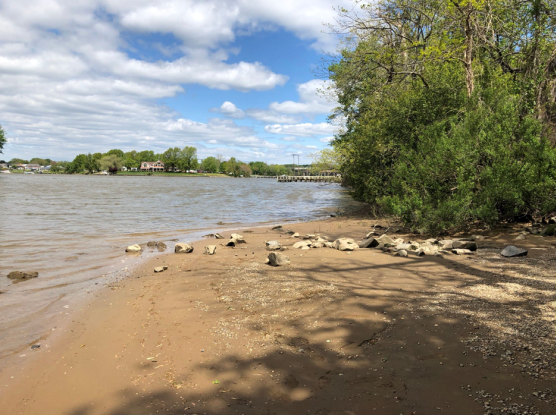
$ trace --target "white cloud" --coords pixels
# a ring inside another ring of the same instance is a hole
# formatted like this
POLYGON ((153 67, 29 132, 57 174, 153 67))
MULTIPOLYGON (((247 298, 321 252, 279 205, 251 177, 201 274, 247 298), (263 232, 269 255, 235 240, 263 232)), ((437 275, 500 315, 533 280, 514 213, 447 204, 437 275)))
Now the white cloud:
POLYGON ((288 115, 281 114, 274 111, 265 110, 261 109, 249 109, 245 112, 250 118, 267 123, 295 123, 301 121, 300 117, 288 115))
POLYGON ((330 114, 335 106, 337 105, 335 96, 331 95, 328 89, 330 85, 330 81, 320 80, 312 80, 308 82, 298 85, 297 90, 300 98, 299 102, 292 101, 278 102, 274 102, 270 104, 269 109, 284 114, 301 114, 310 116, 320 114, 330 114))
POLYGON ((282 137, 281 140, 285 141, 294 142, 292 141, 297 141, 299 140, 295 137, 291 136, 286 136, 288 137, 282 137))
POLYGON ((221 106, 221 107, 215 110, 214 112, 219 112, 227 116, 234 118, 243 118, 245 117, 245 113, 234 104, 233 103, 229 101, 225 101, 221 106))
POLYGON ((277 124, 273 125, 269 125, 265 127, 265 131, 269 133, 276 134, 282 134, 294 136, 309 137, 323 135, 327 135, 333 133, 335 127, 328 123, 319 123, 315 124, 311 123, 301 123, 303 124, 283 125, 277 124))
POLYGON ((327 136, 329 137, 324 137, 319 140, 321 142, 325 143, 329 143, 333 141, 334 140, 334 136, 327 136))

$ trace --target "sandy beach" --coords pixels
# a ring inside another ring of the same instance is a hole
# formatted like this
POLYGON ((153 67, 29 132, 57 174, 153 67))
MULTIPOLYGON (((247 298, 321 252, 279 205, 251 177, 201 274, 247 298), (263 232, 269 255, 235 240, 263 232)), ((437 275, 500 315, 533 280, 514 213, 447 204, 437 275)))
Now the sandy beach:
MULTIPOLYGON (((486 233, 475 255, 409 256, 405 258, 375 249, 360 249, 349 253, 327 248, 304 250, 290 248, 297 240, 283 232, 287 229, 303 234, 320 234, 333 240, 343 236, 360 241, 372 226, 382 221, 361 216, 287 225, 282 229, 254 228, 239 231, 248 243, 225 248, 225 240, 205 239, 194 243, 192 254, 163 253, 136 268, 128 278, 99 290, 54 340, 46 339, 38 349, 25 352, 32 355, 24 369, 0 374, 0 414, 123 415, 172 414, 459 414, 555 414, 554 386, 556 363, 556 295, 555 238, 529 235, 518 244, 530 250, 526 258, 503 259, 499 254, 506 244, 516 244, 517 229, 486 233), (292 264, 280 267, 266 265, 265 241, 280 240, 292 264), (216 255, 203 255, 205 245, 217 244, 216 255), (153 273, 156 266, 168 266, 166 272, 153 273)), ((394 234, 406 240, 421 240, 417 235, 394 234)))

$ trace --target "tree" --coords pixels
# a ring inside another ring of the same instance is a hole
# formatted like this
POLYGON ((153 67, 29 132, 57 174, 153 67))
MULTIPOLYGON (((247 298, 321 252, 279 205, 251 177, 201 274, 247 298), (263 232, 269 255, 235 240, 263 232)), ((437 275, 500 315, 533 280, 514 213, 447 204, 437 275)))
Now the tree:
POLYGON ((90 153, 88 153, 85 157, 84 164, 83 162, 83 167, 87 172, 91 174, 95 172, 96 171, 100 170, 100 162, 96 160, 94 156, 90 153))
POLYGON ((85 154, 78 154, 71 163, 69 163, 65 169, 65 173, 69 174, 73 174, 80 173, 85 169, 85 166, 87 159, 85 154))
POLYGON ((7 141, 6 137, 5 136, 5 132, 2 127, 1 125, 0 128, 0 154, 4 153, 3 152, 3 148, 7 141))
POLYGON ((145 162, 155 162, 161 159, 162 158, 157 157, 157 156, 153 151, 149 150, 145 150, 137 153, 136 159, 138 163, 145 162))
POLYGON ((204 159, 201 164, 201 168, 202 170, 207 171, 211 173, 215 173, 219 172, 220 164, 219 160, 216 158, 211 156, 204 159))
POLYGON ((163 153, 162 158, 163 163, 164 161, 164 166, 166 171, 173 171, 179 167, 180 162, 181 150, 177 147, 173 148, 170 148, 163 153))
POLYGON ((103 157, 100 161, 100 167, 102 170, 109 171, 111 174, 115 174, 122 168, 123 164, 123 160, 115 154, 111 154, 113 155, 108 155, 103 157))
POLYGON ((340 151, 335 148, 327 148, 315 153, 309 154, 313 161, 311 169, 314 174, 318 174, 324 171, 335 171, 339 170, 342 161, 340 151))
POLYGON ((42 166, 48 165, 45 159, 39 158, 32 158, 29 163, 30 164, 36 164, 42 166))
POLYGON ((18 158, 12 158, 9 162, 10 165, 21 164, 30 164, 28 160, 26 160, 18 158))
POLYGON ((198 166, 197 149, 193 147, 186 146, 179 154, 179 166, 180 170, 184 171, 191 170, 196 170, 198 166))
POLYGON ((113 150, 109 150, 105 155, 116 155, 118 158, 123 159, 124 157, 124 153, 122 150, 116 149, 111 149, 113 150))

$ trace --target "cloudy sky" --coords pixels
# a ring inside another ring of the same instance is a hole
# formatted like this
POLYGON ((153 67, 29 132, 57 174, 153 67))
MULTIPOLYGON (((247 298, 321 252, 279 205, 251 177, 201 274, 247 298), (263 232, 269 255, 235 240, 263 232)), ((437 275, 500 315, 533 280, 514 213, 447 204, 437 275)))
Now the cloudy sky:
POLYGON ((112 148, 163 151, 169 147, 197 146, 200 159, 212 155, 234 156, 244 161, 291 162, 291 153, 299 153, 301 162, 309 162, 307 155, 326 146, 336 129, 325 121, 335 102, 317 93, 327 82, 316 78, 313 71, 323 56, 322 51, 334 51, 336 40, 322 24, 335 18, 334 6, 350 6, 350 0, 19 0, 0 0, 0 123, 9 135, 2 159, 43 157, 70 161, 77 153, 104 152, 112 148))

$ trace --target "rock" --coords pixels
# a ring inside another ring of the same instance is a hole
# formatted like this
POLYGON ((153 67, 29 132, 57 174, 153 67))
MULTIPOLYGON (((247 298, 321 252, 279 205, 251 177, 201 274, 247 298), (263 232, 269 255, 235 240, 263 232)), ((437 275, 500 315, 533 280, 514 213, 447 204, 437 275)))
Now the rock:
POLYGON ((141 252, 142 250, 141 246, 137 244, 133 244, 135 245, 131 245, 126 248, 126 252, 133 253, 141 252))
POLYGON ((193 252, 194 248, 187 244, 183 243, 177 243, 175 246, 175 253, 189 253, 193 252))
POLYGON ((269 265, 274 266, 284 266, 290 264, 290 258, 285 255, 279 252, 271 252, 268 256, 268 261, 269 265))
POLYGON ((246 243, 246 242, 243 237, 244 236, 234 233, 232 234, 231 235, 231 240, 234 240, 235 242, 235 244, 239 244, 246 243))
POLYGON ((162 242, 158 242, 157 246, 157 250, 160 252, 164 252, 167 248, 167 245, 166 244, 162 242))
POLYGON ((549 224, 556 224, 556 216, 549 218, 548 221, 549 224))
POLYGON ((466 249, 471 251, 475 251, 477 250, 477 246, 476 242, 470 241, 457 240, 452 242, 452 249, 466 249))
POLYGON ((482 235, 472 235, 471 238, 473 241, 481 241, 485 239, 486 238, 482 235))
POLYGON ((329 238, 326 236, 321 236, 319 235, 317 239, 317 243, 318 242, 324 243, 329 241, 329 238))
POLYGON ((215 239, 224 239, 224 237, 218 233, 215 233, 214 236, 215 239))
POLYGON ((273 230, 281 230, 282 228, 282 226, 280 225, 278 225, 271 228, 273 230))
POLYGON ((204 250, 204 254, 207 255, 213 255, 217 252, 216 251, 217 246, 215 245, 207 245, 209 246, 205 246, 204 250))
POLYGON ((408 257, 408 252, 406 250, 400 249, 402 250, 397 250, 399 251, 395 254, 398 256, 403 257, 408 257))
POLYGON ((513 257, 518 257, 527 256, 528 252, 527 250, 513 246, 514 245, 510 245, 505 248, 504 249, 501 253, 502 256, 510 258, 513 257))
POLYGON ((456 254, 457 255, 472 255, 474 252, 468 249, 463 249, 457 248, 459 249, 452 249, 452 253, 456 254))
POLYGON ((309 241, 300 241, 293 244, 292 248, 297 249, 301 249, 305 247, 307 247, 312 243, 309 241))
POLYGON ((394 240, 385 234, 384 234, 377 238, 377 240, 378 242, 386 245, 386 244, 395 245, 394 240))
POLYGON ((293 230, 289 229, 285 232, 285 233, 289 235, 293 235, 295 232, 293 230))
POLYGON ((437 244, 438 242, 439 241, 435 238, 430 238, 428 239, 424 242, 428 242, 430 244, 437 244))
POLYGON ((439 250, 438 253, 445 255, 449 255, 451 252, 447 250, 439 250))
POLYGON ((310 249, 310 245, 305 246, 301 247, 301 250, 309 250, 310 249))
POLYGON ((157 247, 158 243, 159 242, 153 241, 149 241, 147 244, 148 247, 157 247))
POLYGON ((399 244, 394 247, 398 250, 416 250, 420 248, 420 247, 418 244, 414 243, 401 243, 403 244, 399 244))
POLYGON ((529 226, 530 227, 525 227, 525 231, 534 235, 537 235, 541 233, 540 229, 529 226))
POLYGON ((334 243, 332 242, 324 242, 324 246, 325 246, 329 248, 334 248, 334 243))
POLYGON ((299 233, 294 233, 290 236, 294 238, 298 238, 300 237, 299 233))
POLYGON ((280 242, 278 241, 269 241, 267 242, 266 243, 266 250, 269 251, 276 251, 280 250, 282 246, 280 242))
POLYGON ((368 239, 372 237, 372 236, 376 236, 380 235, 378 233, 374 231, 370 231, 370 232, 366 234, 366 236, 362 239, 368 239))
POLYGON ((361 248, 373 248, 377 247, 380 243, 377 239, 373 238, 368 238, 360 243, 359 246, 361 248))
POLYGON ((425 250, 423 248, 419 248, 416 252, 416 255, 420 257, 426 255, 425 250))
POLYGON ((355 243, 353 239, 349 238, 340 238, 335 241, 334 242, 334 248, 340 251, 352 251, 357 248, 359 248, 359 246, 355 243))
POLYGON ((303 236, 304 241, 305 240, 309 240, 317 238, 316 237, 316 235, 312 234, 307 234, 303 236))
POLYGON ((317 242, 313 242, 310 246, 312 248, 320 248, 324 247, 324 243, 322 242, 315 241, 317 242))
POLYGON ((154 270, 155 273, 160 273, 164 271, 165 270, 164 267, 160 266, 161 267, 155 267, 154 270))
POLYGON ((525 235, 521 234, 522 235, 518 235, 515 239, 516 240, 524 240, 526 239, 525 235))
POLYGON ((449 250, 453 249, 453 240, 442 240, 438 242, 440 249, 445 250, 449 250))
POLYGON ((12 271, 14 272, 10 272, 7 276, 7 278, 14 280, 20 280, 18 281, 26 280, 34 278, 37 278, 39 274, 38 272, 30 272, 12 271))
POLYGON ((554 236, 556 233, 556 224, 553 224, 544 229, 541 233, 542 236, 554 236))

